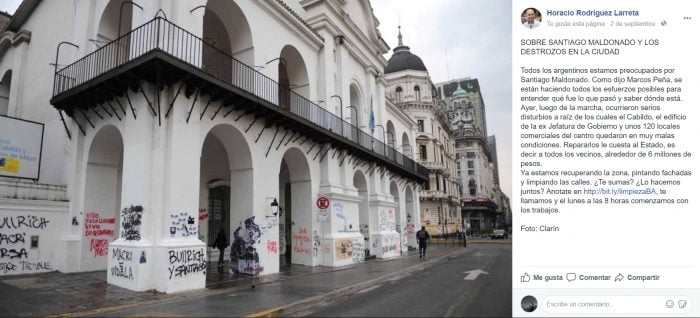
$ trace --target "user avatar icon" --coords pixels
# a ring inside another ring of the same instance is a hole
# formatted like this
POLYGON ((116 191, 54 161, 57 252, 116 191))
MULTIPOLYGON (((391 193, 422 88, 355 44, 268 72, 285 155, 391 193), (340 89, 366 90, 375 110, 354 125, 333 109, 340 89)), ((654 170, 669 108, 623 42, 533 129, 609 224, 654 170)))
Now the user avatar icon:
POLYGON ((537 306, 537 301, 535 297, 530 295, 524 297, 521 301, 521 305, 522 309, 526 312, 533 312, 536 310, 537 306))
POLYGON ((534 8, 527 8, 521 13, 520 22, 524 27, 529 29, 533 29, 537 28, 540 24, 542 20, 542 14, 538 9, 534 8))

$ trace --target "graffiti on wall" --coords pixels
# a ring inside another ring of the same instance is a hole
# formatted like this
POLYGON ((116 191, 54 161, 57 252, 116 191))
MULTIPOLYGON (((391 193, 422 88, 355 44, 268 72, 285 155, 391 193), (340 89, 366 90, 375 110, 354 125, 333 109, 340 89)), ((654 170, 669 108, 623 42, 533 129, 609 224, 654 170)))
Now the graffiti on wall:
POLYGON ((337 259, 341 260, 351 258, 353 257, 353 240, 351 239, 340 239, 336 241, 336 246, 335 255, 337 259))
POLYGON ((333 206, 333 210, 336 216, 337 217, 342 220, 346 225, 347 221, 344 209, 344 205, 340 202, 336 202, 331 206, 333 206))
POLYGON ((114 231, 115 217, 107 218, 102 218, 99 212, 89 212, 85 214, 84 227, 85 231, 84 234, 86 239, 90 238, 89 251, 93 252, 93 257, 100 257, 108 255, 108 242, 113 240, 115 235, 114 231))
POLYGON ((205 208, 199 208, 199 220, 202 221, 207 219, 208 217, 207 209, 205 208))
POLYGON ((272 240, 268 240, 267 243, 267 249, 269 253, 279 253, 279 246, 277 241, 272 240))
POLYGON ((382 252, 385 254, 389 254, 398 253, 399 249, 399 244, 400 240, 398 235, 392 235, 390 236, 384 236, 382 239, 382 252))
POLYGON ((195 225, 195 221, 194 217, 189 215, 185 212, 179 212, 181 213, 172 214, 170 215, 171 221, 170 225, 169 230, 171 237, 183 237, 197 236, 198 230, 195 225))
POLYGON ((404 225, 398 224, 396 226, 398 234, 399 232, 401 243, 401 249, 403 249, 406 245, 407 247, 407 241, 406 226, 404 225))
POLYGON ((321 246, 321 241, 317 231, 315 230, 314 229, 313 236, 313 256, 318 256, 318 251, 320 244, 321 246))
POLYGON ((245 220, 244 227, 239 226, 234 232, 232 236, 233 240, 231 247, 230 258, 230 271, 235 274, 256 275, 264 270, 259 261, 259 256, 255 244, 259 243, 262 232, 260 228, 254 221, 254 216, 245 220))
POLYGON ((193 248, 195 249, 173 250, 169 250, 169 265, 168 269, 169 273, 169 279, 177 278, 181 278, 198 274, 206 275, 207 262, 206 261, 206 256, 204 248, 193 248))
POLYGON ((415 233, 415 225, 410 223, 408 224, 406 224, 406 231, 408 235, 416 234, 415 233))
POLYGON ((134 278, 132 265, 133 259, 133 251, 120 248, 112 248, 112 256, 113 261, 116 261, 115 265, 110 268, 111 277, 122 278, 133 280, 134 278))
POLYGON ((122 210, 121 214, 122 218, 121 227, 121 238, 131 241, 137 241, 141 239, 140 229, 143 211, 143 207, 139 205, 131 206, 122 210))
POLYGON ((383 209, 380 211, 379 226, 379 230, 382 231, 389 231, 393 229, 395 225, 395 219, 394 210, 390 208, 388 209, 383 209))
POLYGON ((361 234, 365 237, 365 240, 369 240, 369 228, 367 224, 360 224, 360 226, 359 230, 361 234))
POLYGON ((306 228, 299 227, 297 233, 293 233, 292 238, 292 245, 293 245, 292 249, 294 253, 307 254, 311 254, 311 239, 306 228))
POLYGON ((352 261, 353 263, 357 263, 361 262, 365 260, 365 240, 360 238, 357 238, 352 241, 352 261))
POLYGON ((38 217, 34 215, 29 215, 25 216, 5 216, 0 219, 0 275, 41 272, 51 271, 52 269, 49 261, 43 260, 28 260, 31 251, 33 246, 32 241, 38 245, 39 234, 48 228, 50 221, 44 217, 38 217))

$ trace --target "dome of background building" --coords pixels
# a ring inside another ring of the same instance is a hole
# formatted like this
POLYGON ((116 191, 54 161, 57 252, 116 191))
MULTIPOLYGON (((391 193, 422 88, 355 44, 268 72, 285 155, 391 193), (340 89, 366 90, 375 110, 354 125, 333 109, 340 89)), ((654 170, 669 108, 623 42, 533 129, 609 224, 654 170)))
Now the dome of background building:
POLYGON ((412 54, 408 46, 403 45, 401 32, 400 31, 400 27, 399 25, 398 46, 393 49, 394 53, 389 60, 387 65, 384 70, 384 74, 390 73, 397 72, 409 69, 409 70, 428 71, 424 64, 421 58, 416 55, 412 54))
POLYGON ((458 97, 465 96, 467 95, 467 91, 462 88, 459 82, 458 83, 458 88, 453 92, 452 97, 458 97))

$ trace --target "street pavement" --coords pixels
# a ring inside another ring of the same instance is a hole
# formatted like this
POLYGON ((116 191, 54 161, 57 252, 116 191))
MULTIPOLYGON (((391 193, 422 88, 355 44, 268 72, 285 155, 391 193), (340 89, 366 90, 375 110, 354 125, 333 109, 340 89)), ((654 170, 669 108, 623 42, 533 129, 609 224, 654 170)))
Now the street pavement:
POLYGON ((456 253, 420 270, 403 273, 367 288, 341 298, 327 300, 304 312, 296 313, 295 316, 327 317, 507 317, 511 315, 512 282, 511 278, 512 266, 512 245, 500 244, 473 244, 469 253, 456 253))
MULTIPOLYGON (((56 272, 30 275, 0 276, 0 316, 170 316, 286 316, 313 308, 322 300, 341 297, 362 290, 398 275, 422 269, 447 259, 448 257, 473 251, 472 244, 479 244, 470 240, 469 247, 433 244, 429 248, 427 260, 419 259, 416 251, 410 251, 405 255, 390 259, 378 259, 339 268, 315 267, 296 265, 289 266, 279 273, 257 277, 244 277, 221 275, 216 272, 215 262, 210 262, 206 289, 181 293, 167 294, 155 292, 136 292, 106 284, 106 271, 66 274, 56 272)), ((486 241, 482 243, 510 244, 510 241, 486 241)))

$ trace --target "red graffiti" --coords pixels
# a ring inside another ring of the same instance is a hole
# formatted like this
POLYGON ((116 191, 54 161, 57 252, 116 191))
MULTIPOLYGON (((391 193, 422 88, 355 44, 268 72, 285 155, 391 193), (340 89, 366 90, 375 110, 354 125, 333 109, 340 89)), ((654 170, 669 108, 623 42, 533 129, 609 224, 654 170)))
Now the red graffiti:
POLYGON ((85 236, 90 237, 106 236, 113 237, 114 233, 113 225, 115 222, 115 218, 101 218, 99 212, 89 212, 86 213, 84 225, 85 229, 85 236))
POLYGON ((91 239, 90 247, 90 251, 94 251, 94 257, 102 256, 106 256, 108 253, 108 241, 105 239, 91 239))
POLYGON ((299 246, 295 245, 293 248, 294 253, 309 254, 311 253, 311 249, 309 247, 299 246))
POLYGON ((199 211, 199 220, 204 220, 208 218, 208 214, 206 210, 206 208, 200 208, 199 211))
POLYGON ((268 252, 273 253, 278 253, 279 249, 278 242, 276 241, 272 241, 268 240, 267 242, 267 246, 268 252))

